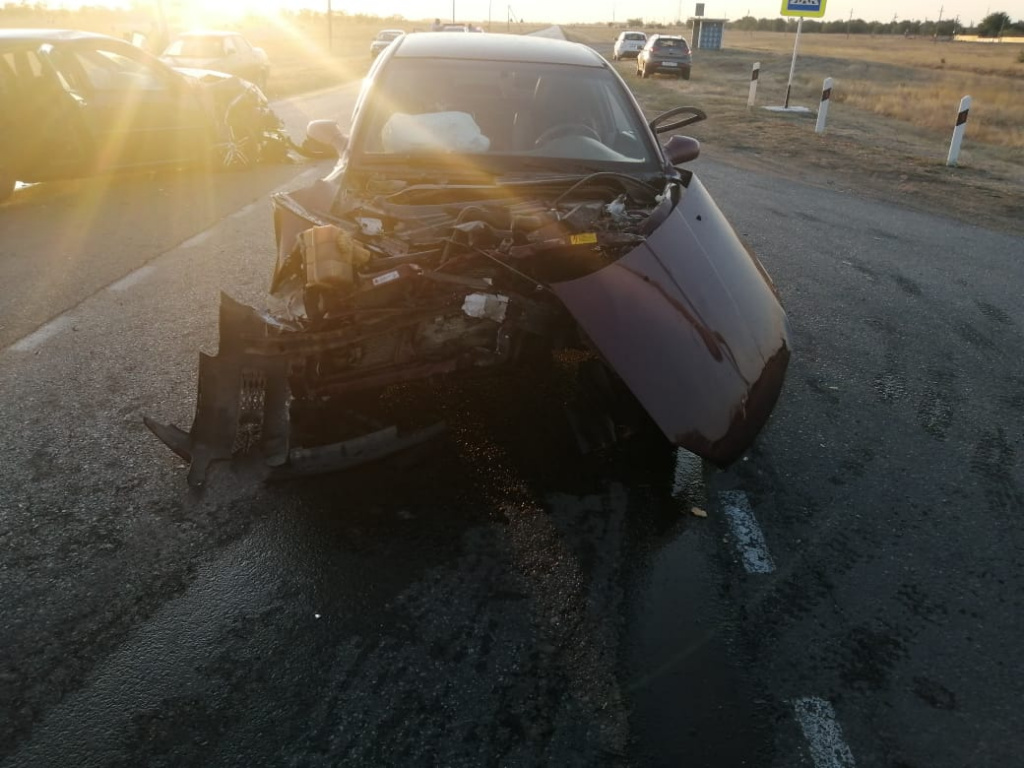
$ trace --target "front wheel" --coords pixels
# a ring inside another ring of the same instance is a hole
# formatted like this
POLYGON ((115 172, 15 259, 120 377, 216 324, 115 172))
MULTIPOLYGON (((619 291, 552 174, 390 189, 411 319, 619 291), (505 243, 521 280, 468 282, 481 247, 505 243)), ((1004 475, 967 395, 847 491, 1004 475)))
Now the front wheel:
POLYGON ((681 79, 686 80, 690 80, 690 72, 689 70, 685 70, 680 73, 680 75, 681 79))
POLYGON ((231 128, 226 139, 217 143, 214 147, 213 154, 213 165, 218 170, 243 170, 254 166, 260 159, 260 143, 255 131, 248 128, 231 128))

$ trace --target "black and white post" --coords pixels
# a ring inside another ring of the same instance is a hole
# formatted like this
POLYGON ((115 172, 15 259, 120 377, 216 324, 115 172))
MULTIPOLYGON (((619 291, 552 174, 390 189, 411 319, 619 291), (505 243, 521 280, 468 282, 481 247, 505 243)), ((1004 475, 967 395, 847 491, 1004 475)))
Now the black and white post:
POLYGON ((823 82, 820 104, 818 111, 815 131, 818 135, 824 133, 826 125, 826 121, 833 87, 833 78, 827 77, 823 82))
POLYGON ((747 106, 749 108, 753 107, 755 101, 757 85, 759 77, 761 62, 755 62, 752 67, 747 106))
POLYGON ((967 94, 961 100, 950 146, 946 164, 948 166, 956 166, 958 158, 971 104, 971 97, 967 94))

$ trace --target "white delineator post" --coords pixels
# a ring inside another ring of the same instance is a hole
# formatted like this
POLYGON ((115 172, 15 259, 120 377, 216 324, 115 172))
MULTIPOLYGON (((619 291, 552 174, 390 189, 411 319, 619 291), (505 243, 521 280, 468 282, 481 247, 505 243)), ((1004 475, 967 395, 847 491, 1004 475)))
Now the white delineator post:
POLYGON ((753 107, 755 101, 757 85, 759 77, 760 62, 755 62, 752 67, 747 106, 749 108, 753 107))
POLYGON ((822 90, 815 131, 817 134, 821 134, 825 131, 827 115, 833 86, 833 78, 827 77, 823 82, 822 90))
POLYGON ((956 122, 950 146, 946 164, 948 166, 956 166, 958 158, 971 104, 971 96, 963 96, 960 103, 956 122))

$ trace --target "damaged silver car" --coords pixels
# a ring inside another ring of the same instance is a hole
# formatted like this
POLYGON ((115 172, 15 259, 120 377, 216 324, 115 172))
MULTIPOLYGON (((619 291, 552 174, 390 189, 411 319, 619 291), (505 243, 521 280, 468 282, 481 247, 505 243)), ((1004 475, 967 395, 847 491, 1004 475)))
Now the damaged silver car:
POLYGON ((698 109, 683 106, 647 122, 627 86, 602 57, 583 45, 526 37, 409 35, 387 48, 376 61, 357 100, 350 136, 326 120, 310 124, 310 138, 337 148, 340 162, 328 177, 305 189, 274 197, 278 254, 268 310, 257 310, 222 297, 219 354, 200 357, 197 411, 190 432, 147 419, 148 428, 191 465, 188 482, 200 486, 213 462, 246 463, 275 478, 343 469, 404 451, 439 434, 444 425, 380 424, 363 405, 397 382, 528 365, 565 349, 585 352, 589 402, 609 405, 606 416, 576 425, 583 445, 602 445, 631 430, 616 423, 626 399, 671 442, 723 466, 740 457, 763 427, 780 393, 790 352, 787 321, 775 288, 759 261, 746 249, 696 176, 677 167, 698 157, 698 142, 675 134, 662 146, 656 139, 705 117, 698 109))
POLYGON ((295 148, 262 91, 251 83, 228 74, 196 69, 173 69, 125 41, 78 30, 0 29, 0 204, 11 196, 17 181, 31 183, 84 177, 96 174, 161 166, 197 165, 220 169, 245 169, 259 162, 280 162, 295 148))

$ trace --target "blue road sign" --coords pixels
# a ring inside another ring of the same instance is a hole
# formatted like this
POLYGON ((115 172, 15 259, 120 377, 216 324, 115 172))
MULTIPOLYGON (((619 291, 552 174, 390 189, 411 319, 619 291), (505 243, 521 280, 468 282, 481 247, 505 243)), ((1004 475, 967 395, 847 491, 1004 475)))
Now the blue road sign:
POLYGON ((781 16, 823 17, 825 10, 826 0, 782 0, 781 16))

